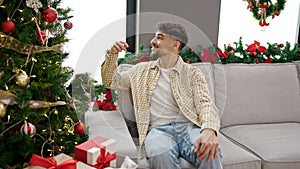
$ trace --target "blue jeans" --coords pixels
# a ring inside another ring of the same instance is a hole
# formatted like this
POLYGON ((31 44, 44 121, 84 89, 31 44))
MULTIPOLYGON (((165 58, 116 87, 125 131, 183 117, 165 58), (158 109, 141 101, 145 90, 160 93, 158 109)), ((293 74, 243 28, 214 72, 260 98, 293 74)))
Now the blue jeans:
POLYGON ((197 169, 222 169, 221 158, 221 152, 219 147, 219 153, 216 159, 214 158, 209 164, 207 161, 208 156, 201 160, 197 157, 195 152, 194 154, 194 144, 200 133, 200 128, 193 124, 188 122, 173 122, 156 127, 149 131, 145 140, 145 148, 147 157, 149 161, 150 168, 155 169, 180 169, 178 157, 182 157, 195 165, 197 169))

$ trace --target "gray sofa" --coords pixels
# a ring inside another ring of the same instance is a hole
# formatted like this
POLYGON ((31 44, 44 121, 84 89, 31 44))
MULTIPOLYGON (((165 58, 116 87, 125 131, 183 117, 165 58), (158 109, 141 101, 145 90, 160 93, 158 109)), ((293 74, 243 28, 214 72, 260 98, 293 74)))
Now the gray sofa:
MULTIPOLYGON (((224 169, 300 169, 300 86, 299 79, 300 62, 296 63, 262 64, 226 64, 194 63, 193 65, 200 69, 205 74, 209 87, 210 92, 217 107, 221 118, 221 128, 219 138, 219 143, 221 147, 223 157, 222 161, 224 169)), ((91 137, 93 137, 93 132, 103 136, 113 138, 117 140, 117 163, 119 167, 125 156, 129 156, 139 164, 139 168, 148 168, 147 160, 139 157, 137 149, 138 142, 133 110, 129 91, 118 91, 118 103, 119 109, 115 112, 99 113, 97 118, 90 117, 96 124, 89 122, 91 137), (100 117, 102 126, 95 128, 99 121, 94 121, 100 117)), ((180 159, 181 168, 196 168, 183 159, 180 159)), ((118 67, 118 71, 125 71, 132 66, 124 64, 118 67)))

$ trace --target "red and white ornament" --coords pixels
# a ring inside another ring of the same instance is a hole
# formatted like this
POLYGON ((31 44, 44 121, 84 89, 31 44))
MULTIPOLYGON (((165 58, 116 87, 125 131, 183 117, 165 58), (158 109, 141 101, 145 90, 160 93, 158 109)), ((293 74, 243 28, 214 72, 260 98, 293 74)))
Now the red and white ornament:
POLYGON ((58 13, 57 12, 54 8, 49 7, 47 8, 42 12, 42 16, 43 20, 44 20, 48 23, 52 23, 56 21, 58 17, 58 13))
POLYGON ((20 130, 22 134, 35 134, 36 132, 36 128, 33 124, 25 122, 22 126, 20 130))
POLYGON ((46 40, 47 39, 46 32, 42 30, 36 32, 37 36, 37 40, 38 42, 42 42, 46 40))
POLYGON ((14 22, 10 20, 5 20, 7 21, 3 21, 1 25, 2 32, 7 33, 11 33, 15 30, 15 26, 14 22))
POLYGON ((69 20, 64 23, 64 27, 67 29, 72 29, 73 25, 72 22, 70 22, 69 20))
POLYGON ((75 132, 81 135, 85 133, 85 127, 84 123, 80 122, 79 122, 75 124, 74 128, 75 132))

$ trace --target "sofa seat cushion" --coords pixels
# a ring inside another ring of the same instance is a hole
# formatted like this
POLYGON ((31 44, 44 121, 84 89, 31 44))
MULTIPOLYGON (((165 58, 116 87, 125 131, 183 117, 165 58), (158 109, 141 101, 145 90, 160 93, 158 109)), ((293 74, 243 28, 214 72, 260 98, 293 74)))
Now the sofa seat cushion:
MULTIPOLYGON (((195 169, 195 166, 186 160, 180 157, 179 160, 180 167, 183 169, 195 169)), ((141 169, 149 169, 149 164, 147 159, 145 158, 141 158, 143 159, 138 160, 138 168, 141 169)))
POLYGON ((300 123, 275 123, 273 124, 261 124, 245 125, 241 125, 226 127, 221 129, 221 132, 227 137, 239 145, 261 158, 264 169, 280 169, 284 168, 293 169, 300 169, 300 148, 299 144, 300 136, 300 123))
MULTIPOLYGON (((222 164, 224 169, 261 169, 261 162, 260 158, 257 157, 249 152, 238 146, 233 143, 225 137, 220 132, 219 139, 219 144, 221 148, 222 154, 222 164)), ((186 169, 193 169, 196 167, 184 159, 183 158, 179 158, 179 160, 181 168, 186 169)), ((138 165, 139 163, 139 168, 149 168, 149 166, 148 161, 144 158, 140 160, 139 159, 138 165)))
POLYGON ((218 139, 219 137, 219 144, 221 148, 222 154, 222 164, 224 169, 260 169, 261 167, 261 162, 260 158, 257 157, 249 152, 238 146, 233 143, 225 137, 220 133, 218 139))

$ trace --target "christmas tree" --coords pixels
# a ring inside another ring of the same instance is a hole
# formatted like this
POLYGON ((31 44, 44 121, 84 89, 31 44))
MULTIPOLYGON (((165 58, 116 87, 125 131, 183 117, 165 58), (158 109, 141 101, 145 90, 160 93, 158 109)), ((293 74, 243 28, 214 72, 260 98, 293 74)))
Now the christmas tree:
POLYGON ((67 83, 73 75, 73 69, 62 67, 62 63, 69 54, 63 51, 63 46, 68 40, 66 34, 72 27, 72 23, 68 20, 73 16, 69 16, 70 8, 60 8, 61 0, 0 0, 0 22, 1 26, 0 35, 0 168, 23 168, 30 158, 33 153, 46 157, 56 155, 60 153, 72 154, 74 150, 74 146, 88 139, 87 133, 83 125, 78 118, 74 104, 74 100, 69 93, 67 83))

